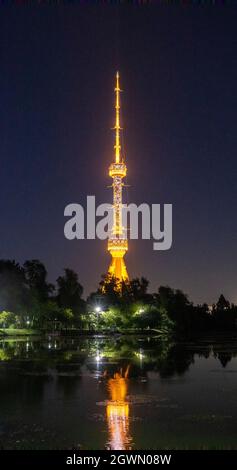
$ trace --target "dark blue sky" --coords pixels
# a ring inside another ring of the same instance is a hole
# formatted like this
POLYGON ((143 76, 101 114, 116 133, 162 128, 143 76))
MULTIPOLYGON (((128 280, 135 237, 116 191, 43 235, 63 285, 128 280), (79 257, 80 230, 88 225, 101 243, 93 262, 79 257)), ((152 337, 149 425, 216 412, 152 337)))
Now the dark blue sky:
POLYGON ((129 185, 127 202, 173 203, 173 248, 167 252, 154 252, 151 241, 131 241, 126 259, 130 276, 146 276, 151 282, 151 289, 156 290, 160 283, 183 289, 195 301, 214 301, 221 292, 233 301, 237 301, 237 220, 236 213, 237 191, 237 131, 236 127, 237 117, 237 8, 145 7, 92 7, 69 5, 67 6, 2 8, 0 15, 0 102, 1 106, 0 151, 1 258, 13 258, 23 263, 24 259, 39 258, 45 263, 53 282, 65 266, 75 269, 87 293, 97 287, 101 273, 106 272, 109 261, 105 241, 66 241, 63 232, 65 220, 63 214, 65 205, 72 202, 85 203, 86 195, 95 194, 99 202, 112 202, 112 193, 109 189, 108 166, 113 157, 113 91, 115 70, 119 68, 121 74, 124 135, 129 185))

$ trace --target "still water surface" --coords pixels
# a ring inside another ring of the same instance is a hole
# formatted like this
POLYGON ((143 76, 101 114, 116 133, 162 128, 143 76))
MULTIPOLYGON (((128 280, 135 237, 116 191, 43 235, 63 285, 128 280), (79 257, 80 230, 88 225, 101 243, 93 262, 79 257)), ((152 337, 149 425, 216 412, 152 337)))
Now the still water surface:
POLYGON ((51 338, 0 340, 0 444, 3 449, 105 449, 130 449, 219 448, 224 449, 237 448, 237 337, 207 338, 197 342, 181 343, 163 343, 157 338, 140 338, 136 337, 65 339, 51 338))

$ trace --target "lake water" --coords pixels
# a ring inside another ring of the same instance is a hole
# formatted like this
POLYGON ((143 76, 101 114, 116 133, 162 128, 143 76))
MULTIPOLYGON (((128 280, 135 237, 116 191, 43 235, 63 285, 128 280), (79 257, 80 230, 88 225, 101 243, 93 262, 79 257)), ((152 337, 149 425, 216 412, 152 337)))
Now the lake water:
POLYGON ((0 340, 0 444, 2 448, 9 449, 182 449, 206 448, 221 449, 237 448, 237 337, 207 338, 197 342, 179 343, 167 343, 151 337, 83 338, 75 339, 47 338, 0 340))

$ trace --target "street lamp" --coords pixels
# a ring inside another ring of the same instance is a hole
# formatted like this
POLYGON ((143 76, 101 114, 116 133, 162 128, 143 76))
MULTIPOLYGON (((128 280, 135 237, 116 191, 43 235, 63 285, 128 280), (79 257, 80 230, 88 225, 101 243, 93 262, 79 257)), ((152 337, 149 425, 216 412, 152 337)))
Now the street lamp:
POLYGON ((95 358, 97 363, 98 364, 101 360, 101 356, 99 352, 98 351, 95 358))
POLYGON ((101 311, 101 307, 100 306, 96 306, 95 308, 97 319, 97 330, 98 328, 98 322, 99 314, 101 311))

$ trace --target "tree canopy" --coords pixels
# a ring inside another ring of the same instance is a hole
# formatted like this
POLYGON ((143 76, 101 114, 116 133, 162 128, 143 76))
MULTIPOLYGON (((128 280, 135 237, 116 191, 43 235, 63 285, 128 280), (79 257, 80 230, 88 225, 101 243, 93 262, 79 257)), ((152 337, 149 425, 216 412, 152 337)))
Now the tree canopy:
POLYGON ((210 307, 205 303, 201 305, 194 305, 183 291, 166 286, 159 286, 156 292, 152 293, 148 291, 149 281, 143 277, 120 283, 111 275, 103 275, 97 290, 89 295, 86 302, 83 298, 83 288, 78 278, 78 273, 66 267, 56 281, 56 286, 49 282, 46 268, 41 261, 34 259, 25 262, 22 266, 14 260, 0 260, 0 329, 13 325, 21 327, 27 326, 50 329, 55 328, 77 328, 99 330, 124 330, 133 329, 141 331, 152 329, 158 332, 188 335, 192 335, 202 331, 225 330, 235 329, 237 325, 237 306, 231 304, 222 293, 216 303, 210 307))

